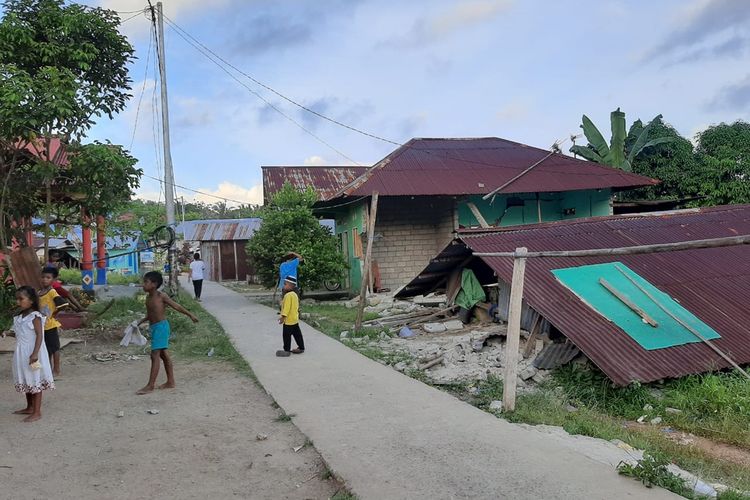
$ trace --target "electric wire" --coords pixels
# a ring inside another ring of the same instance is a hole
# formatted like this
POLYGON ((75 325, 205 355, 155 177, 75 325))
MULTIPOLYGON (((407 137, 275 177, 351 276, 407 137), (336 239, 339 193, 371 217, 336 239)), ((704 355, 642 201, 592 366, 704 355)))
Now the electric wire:
POLYGON ((164 16, 168 26, 179 36, 220 69, 272 109, 319 142, 350 162, 358 166, 362 166, 361 164, 313 132, 282 110, 240 79, 209 54, 177 30, 169 20, 164 16))
POLYGON ((281 98, 305 111, 337 125, 343 127, 360 134, 374 139, 394 145, 402 146, 403 144, 360 129, 347 124, 318 112, 300 103, 258 80, 231 63, 212 50, 189 33, 168 17, 164 15, 165 20, 177 31, 187 37, 203 49, 228 66, 261 87, 271 92, 281 98))
POLYGON ((149 39, 149 46, 147 52, 147 57, 145 63, 145 74, 136 110, 133 131, 128 150, 132 150, 135 139, 138 123, 141 107, 147 84, 150 68, 150 60, 154 39, 152 30, 149 39))

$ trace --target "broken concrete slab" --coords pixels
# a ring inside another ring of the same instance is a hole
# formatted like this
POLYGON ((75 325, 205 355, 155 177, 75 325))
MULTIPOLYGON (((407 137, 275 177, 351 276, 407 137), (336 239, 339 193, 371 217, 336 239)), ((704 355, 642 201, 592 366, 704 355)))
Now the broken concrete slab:
POLYGON ((463 323, 459 320, 458 319, 454 319, 454 320, 447 321, 442 324, 445 326, 446 330, 451 331, 462 330, 464 327, 463 323))
POLYGON ((490 403, 489 408, 490 411, 498 411, 502 412, 503 408, 503 402, 499 400, 495 400, 490 403))
POLYGON ((530 379, 534 377, 538 372, 538 371, 535 367, 530 365, 520 372, 519 377, 523 380, 525 381, 530 379))
POLYGON ((423 326, 424 331, 428 333, 441 333, 446 331, 446 326, 442 323, 425 323, 423 326))

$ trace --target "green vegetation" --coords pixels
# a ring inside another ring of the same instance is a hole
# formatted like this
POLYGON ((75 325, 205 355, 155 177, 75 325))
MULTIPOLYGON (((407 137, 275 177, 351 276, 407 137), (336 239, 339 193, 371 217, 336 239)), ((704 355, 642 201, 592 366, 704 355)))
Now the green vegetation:
POLYGON ((283 412, 274 420, 277 422, 291 422, 292 420, 296 415, 297 414, 287 414, 283 412))
POLYGON ((693 494, 692 490, 687 485, 685 480, 668 470, 669 461, 663 454, 652 454, 645 452, 642 459, 633 464, 622 462, 618 465, 617 469, 620 474, 636 478, 640 480, 646 487, 650 488, 654 486, 659 486, 687 498, 692 498, 693 494))
POLYGON ((631 171, 633 162, 638 155, 649 148, 673 141, 672 136, 650 137, 650 131, 652 124, 661 120, 661 114, 644 127, 641 120, 636 120, 626 133, 626 126, 625 113, 618 108, 610 114, 611 126, 611 140, 608 144, 601 133, 594 124, 587 116, 583 114, 581 127, 588 142, 586 146, 575 145, 570 148, 570 152, 601 164, 608 165, 627 171, 631 171))
POLYGON ((303 256, 304 262, 299 269, 299 284, 302 289, 312 290, 321 287, 325 281, 341 280, 347 265, 338 247, 338 241, 328 228, 321 226, 311 207, 317 200, 317 193, 310 187, 305 191, 298 191, 287 182, 274 196, 269 206, 263 208, 260 214, 264 222, 247 245, 247 254, 263 285, 269 288, 274 287, 278 280, 278 270, 284 256, 289 252, 295 252, 303 256))
MULTIPOLYGON (((127 275, 115 272, 107 272, 107 283, 110 285, 127 285, 132 283, 137 284, 141 284, 141 277, 135 274, 127 275)), ((82 278, 80 270, 76 269, 61 269, 59 275, 60 280, 62 280, 65 285, 82 285, 82 278)))

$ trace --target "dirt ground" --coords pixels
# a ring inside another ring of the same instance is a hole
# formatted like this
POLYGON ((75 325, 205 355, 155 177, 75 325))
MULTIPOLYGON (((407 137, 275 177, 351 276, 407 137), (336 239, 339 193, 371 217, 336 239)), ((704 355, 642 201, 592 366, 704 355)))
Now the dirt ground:
POLYGON ((13 411, 24 406, 24 397, 12 389, 11 354, 0 354, 0 483, 5 494, 12 492, 12 498, 230 498, 327 499, 342 487, 336 481, 322 479, 325 467, 319 454, 310 445, 295 453, 292 448, 306 444, 306 439, 291 422, 275 422, 280 413, 269 396, 250 379, 236 372, 232 367, 218 361, 204 362, 177 361, 175 367, 178 388, 140 396, 134 394, 148 378, 149 357, 102 362, 91 359, 91 354, 105 350, 90 343, 66 347, 63 352, 63 375, 54 391, 46 391, 43 402, 43 420, 27 425, 13 411), (269 435, 267 440, 258 441, 258 434, 269 435), (157 415, 147 414, 148 409, 159 410, 157 415))

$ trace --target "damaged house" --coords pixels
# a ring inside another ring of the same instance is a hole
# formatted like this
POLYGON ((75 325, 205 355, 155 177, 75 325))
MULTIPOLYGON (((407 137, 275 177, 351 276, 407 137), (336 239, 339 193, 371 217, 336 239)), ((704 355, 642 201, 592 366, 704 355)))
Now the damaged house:
MULTIPOLYGON (((527 259, 523 299, 522 328, 530 331, 540 318, 542 338, 562 356, 580 351, 618 385, 677 377, 731 367, 727 358, 740 365, 750 363, 750 309, 750 245, 694 249, 645 254, 589 257, 544 257, 527 259)), ((527 247, 530 252, 602 249, 683 242, 750 235, 750 204, 647 214, 590 218, 500 229, 464 230, 433 259, 396 297, 410 297, 450 288, 451 278, 465 268, 471 269, 481 283, 499 289, 495 298, 500 318, 507 320, 507 308, 513 269, 513 258, 473 255, 484 253, 513 252, 516 248, 527 247)))
POLYGON ((316 207, 320 216, 336 219, 336 234, 351 268, 345 286, 355 291, 360 288, 370 201, 374 191, 379 194, 373 245, 372 281, 374 290, 397 290, 423 269, 434 255, 453 239, 454 232, 464 229, 502 227, 596 216, 612 215, 612 196, 617 191, 655 184, 655 180, 561 154, 494 137, 462 139, 413 139, 394 151, 370 168, 352 167, 263 167, 264 198, 268 199, 286 180, 299 189, 311 186, 321 195, 316 207))

